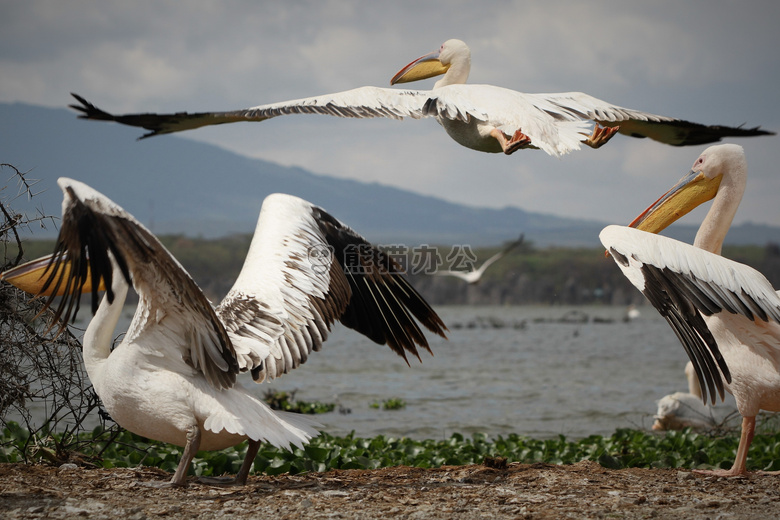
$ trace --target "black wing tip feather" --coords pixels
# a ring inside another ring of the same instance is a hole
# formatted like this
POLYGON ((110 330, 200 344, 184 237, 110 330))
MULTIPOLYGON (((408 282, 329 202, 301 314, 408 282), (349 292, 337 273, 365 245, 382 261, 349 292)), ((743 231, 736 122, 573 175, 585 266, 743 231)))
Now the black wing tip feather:
POLYGON ((745 124, 734 127, 722 125, 705 125, 684 121, 679 121, 677 125, 681 128, 679 136, 682 140, 675 146, 692 146, 712 143, 720 141, 724 138, 733 137, 748 137, 769 136, 776 135, 776 132, 762 129, 758 126, 750 128, 745 128, 745 124))
POLYGON ((112 121, 116 121, 117 117, 99 108, 81 96, 75 93, 70 94, 82 105, 70 104, 69 107, 82 113, 77 118, 84 119, 101 120, 112 121))
POLYGON ((67 106, 79 112, 78 118, 81 119, 103 121, 111 121, 126 125, 144 128, 150 131, 138 137, 137 140, 141 140, 158 135, 171 132, 163 130, 162 125, 171 118, 187 116, 187 113, 181 113, 168 115, 150 114, 141 114, 115 115, 107 112, 99 108, 81 96, 75 93, 70 94, 81 103, 81 105, 71 104, 67 106))
MULTIPOLYGON (((661 268, 645 263, 641 268, 646 281, 644 293, 647 298, 672 327, 693 365, 702 390, 702 400, 706 404, 708 391, 712 404, 716 402, 716 389, 722 401, 725 397, 723 379, 731 384, 731 374, 717 344, 700 312, 708 311, 699 300, 704 294, 689 294, 685 277, 666 268, 661 268)), ((708 308, 716 306, 716 302, 709 302, 708 308)))
POLYGON ((434 355, 424 334, 418 326, 417 320, 431 332, 445 338, 447 327, 438 315, 404 277, 404 270, 392 257, 371 244, 358 234, 321 208, 314 206, 313 210, 315 219, 328 244, 333 248, 337 268, 343 272, 344 278, 349 285, 351 294, 339 319, 344 325, 359 332, 378 344, 386 344, 408 363, 407 352, 421 360, 418 347, 423 348, 434 355))
MULTIPOLYGON (((108 240, 104 233, 98 232, 104 224, 100 222, 101 216, 93 211, 78 198, 71 187, 65 187, 71 205, 63 216, 63 223, 50 262, 46 269, 48 275, 43 286, 44 291, 54 285, 54 293, 64 284, 65 293, 54 310, 54 323, 60 322, 59 334, 66 328, 68 323, 75 320, 79 310, 79 304, 84 285, 88 280, 92 283, 91 300, 91 308, 93 315, 98 308, 99 298, 98 289, 102 280, 106 288, 106 296, 109 302, 113 302, 114 296, 112 287, 113 277, 113 268, 109 254, 110 250, 127 284, 132 282, 126 261, 119 250, 108 240), (60 266, 66 262, 70 263, 70 269, 67 278, 60 266)), ((48 297, 43 310, 52 307, 55 298, 54 295, 48 297)))

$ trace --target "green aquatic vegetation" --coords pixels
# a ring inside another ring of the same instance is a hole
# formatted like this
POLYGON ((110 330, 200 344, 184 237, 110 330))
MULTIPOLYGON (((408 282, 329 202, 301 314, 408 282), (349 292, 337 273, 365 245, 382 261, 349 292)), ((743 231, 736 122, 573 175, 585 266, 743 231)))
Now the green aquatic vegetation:
MULTIPOLYGON (((595 435, 574 441, 561 436, 551 439, 535 439, 515 434, 490 439, 485 434, 474 434, 469 438, 457 433, 446 439, 434 440, 419 440, 382 436, 362 438, 351 435, 337 437, 324 433, 302 448, 294 448, 290 451, 267 445, 262 446, 255 460, 254 472, 272 475, 284 473, 321 472, 333 469, 371 469, 401 465, 429 468, 445 465, 481 464, 487 458, 505 457, 507 462, 569 464, 591 459, 608 468, 644 467, 649 468, 728 468, 733 461, 738 443, 738 435, 717 436, 695 433, 688 430, 659 433, 620 429, 608 437, 595 435)), ((81 435, 77 457, 87 463, 106 468, 118 467, 151 466, 174 472, 183 448, 145 439, 125 431, 96 430, 81 435)), ((56 435, 30 441, 29 432, 15 423, 8 423, 0 436, 0 462, 18 462, 24 460, 47 462, 63 462, 61 453, 55 458, 44 454, 55 453, 56 435), (34 446, 37 451, 26 458, 20 456, 21 446, 34 446)), ((241 465, 247 446, 243 443, 236 447, 216 452, 199 452, 192 465, 195 475, 208 476, 235 473, 241 465)), ((748 459, 748 469, 780 470, 780 433, 756 435, 748 459)))
POLYGON ((370 404, 370 408, 378 409, 380 408, 386 410, 398 410, 402 409, 406 407, 406 403, 403 399, 397 398, 390 398, 385 400, 380 403, 377 400, 370 404))
POLYGON ((265 394, 263 399, 272 409, 307 414, 318 414, 327 413, 333 411, 336 407, 335 403, 309 402, 297 400, 295 397, 295 391, 286 392, 269 390, 265 394))

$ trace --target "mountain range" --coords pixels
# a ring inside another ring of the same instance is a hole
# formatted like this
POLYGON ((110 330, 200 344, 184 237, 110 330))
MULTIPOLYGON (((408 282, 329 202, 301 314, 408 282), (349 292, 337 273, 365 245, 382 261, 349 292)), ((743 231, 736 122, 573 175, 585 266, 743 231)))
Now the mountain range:
MULTIPOLYGON (((3 202, 18 212, 59 216, 62 196, 55 179, 64 176, 80 180, 109 196, 157 234, 181 234, 208 238, 253 231, 262 200, 270 193, 281 192, 296 195, 320 206, 377 244, 469 244, 475 247, 494 245, 514 239, 522 233, 536 246, 599 247, 598 233, 607 223, 529 212, 513 206, 500 209, 470 207, 380 184, 341 179, 236 154, 216 146, 176 136, 136 141, 139 129, 81 121, 73 111, 16 103, 0 103, 0 163, 9 163, 36 181, 32 200, 16 196, 12 169, 1 169, 7 185, 0 193, 3 202)), ((780 227, 745 224, 733 227, 725 241, 730 244, 753 244, 780 243, 780 227)), ((664 234, 691 242, 697 228, 678 225, 664 234)), ((57 232, 52 225, 44 230, 34 230, 33 237, 50 238, 57 232)))

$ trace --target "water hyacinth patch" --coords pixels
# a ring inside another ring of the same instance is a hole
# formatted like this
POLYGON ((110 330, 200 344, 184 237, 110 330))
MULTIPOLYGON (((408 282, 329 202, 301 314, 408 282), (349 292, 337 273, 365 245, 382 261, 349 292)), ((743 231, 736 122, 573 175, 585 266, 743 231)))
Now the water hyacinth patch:
POLYGON ((393 410, 398 410, 402 409, 406 407, 406 403, 403 399, 399 398, 392 398, 384 400, 381 404, 377 401, 375 401, 369 406, 374 409, 393 410))
MULTIPOLYGON (((738 435, 719 437, 687 431, 674 431, 661 434, 620 428, 608 438, 596 435, 572 442, 563 436, 551 439, 535 439, 515 434, 490 439, 482 434, 474 434, 469 438, 457 433, 446 439, 436 440, 417 440, 382 436, 362 438, 351 435, 337 437, 324 433, 304 447, 287 451, 264 444, 254 462, 254 473, 276 475, 285 473, 322 472, 334 469, 372 469, 399 465, 428 468, 450 465, 482 464, 488 458, 506 458, 507 462, 569 464, 591 459, 605 467, 616 469, 630 467, 659 468, 729 468, 738 443, 738 435)), ((104 430, 96 428, 93 432, 81 435, 78 454, 80 460, 103 468, 151 466, 173 473, 181 455, 181 448, 142 438, 125 431, 114 432, 110 438, 104 430)), ((29 433, 14 423, 9 423, 3 430, 0 440, 0 462, 65 462, 53 459, 51 445, 57 439, 50 437, 29 442, 29 433)), ((200 477, 235 473, 241 465, 247 444, 243 443, 237 447, 215 452, 200 452, 194 461, 192 472, 200 477)), ((780 434, 756 435, 748 461, 749 469, 780 470, 780 434)))

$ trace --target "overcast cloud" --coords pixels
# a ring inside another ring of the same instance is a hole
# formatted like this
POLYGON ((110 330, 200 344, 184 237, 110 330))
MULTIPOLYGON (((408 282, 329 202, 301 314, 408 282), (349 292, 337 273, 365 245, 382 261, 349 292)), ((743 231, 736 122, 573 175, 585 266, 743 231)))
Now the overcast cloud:
MULTIPOLYGON (((619 105, 708 124, 760 126, 780 132, 780 107, 777 100, 780 81, 780 9, 776 1, 702 1, 586 2, 570 0, 535 2, 414 1, 386 2, 330 1, 53 1, 0 1, 0 101, 65 107, 73 90, 104 109, 115 112, 224 110, 344 90, 363 85, 387 86, 394 73, 413 59, 435 49, 448 38, 462 38, 472 49, 471 83, 489 83, 527 92, 582 91, 619 105)), ((511 156, 480 153, 456 145, 433 120, 345 120, 322 116, 290 116, 258 124, 222 125, 179 135, 216 144, 239 153, 334 176, 382 183, 471 205, 498 207, 510 205, 533 211, 626 224, 684 174, 704 147, 675 148, 619 135, 600 151, 586 149, 557 160, 538 151, 520 151, 511 156)), ((780 225, 779 137, 733 140, 745 147, 751 172, 747 192, 736 220, 780 225)), ((412 87, 430 89, 433 79, 412 87)))

